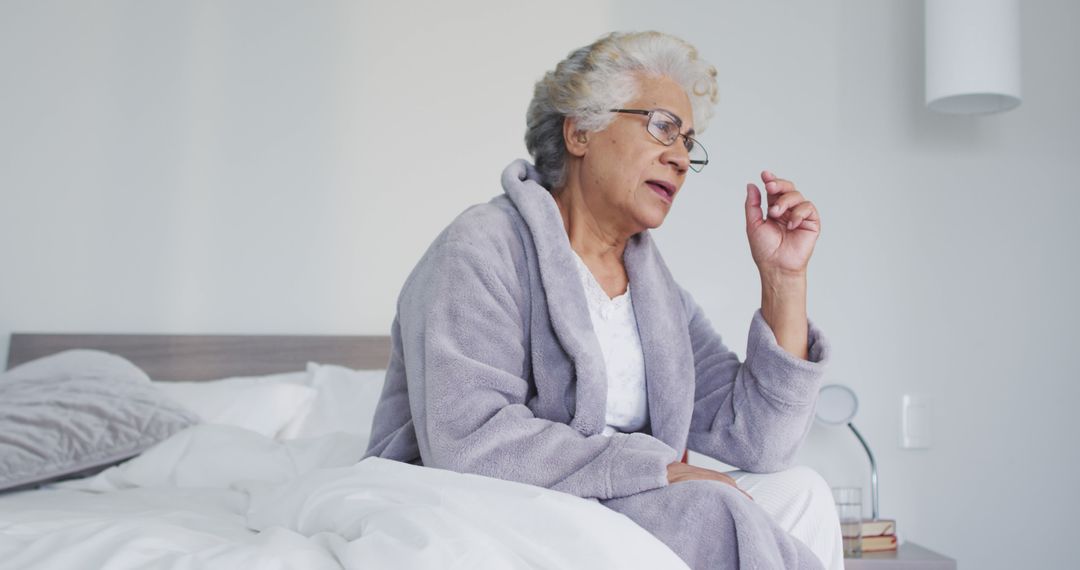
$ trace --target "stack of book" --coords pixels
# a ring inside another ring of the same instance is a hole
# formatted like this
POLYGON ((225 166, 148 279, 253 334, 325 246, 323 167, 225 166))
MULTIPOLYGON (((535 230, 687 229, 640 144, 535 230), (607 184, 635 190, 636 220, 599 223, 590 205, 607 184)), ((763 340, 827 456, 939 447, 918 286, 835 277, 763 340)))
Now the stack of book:
POLYGON ((862 552, 875 552, 897 550, 896 521, 889 519, 878 519, 876 520, 863 520, 862 525, 862 552))

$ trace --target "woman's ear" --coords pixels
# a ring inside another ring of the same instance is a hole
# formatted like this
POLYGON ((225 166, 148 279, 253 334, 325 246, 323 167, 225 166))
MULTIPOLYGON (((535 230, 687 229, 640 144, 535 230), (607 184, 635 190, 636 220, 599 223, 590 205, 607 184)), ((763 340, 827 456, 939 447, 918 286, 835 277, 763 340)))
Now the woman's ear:
POLYGON ((573 156, 581 157, 585 155, 588 143, 588 133, 577 128, 576 121, 572 118, 568 117, 564 119, 563 128, 563 133, 565 145, 569 154, 573 156))

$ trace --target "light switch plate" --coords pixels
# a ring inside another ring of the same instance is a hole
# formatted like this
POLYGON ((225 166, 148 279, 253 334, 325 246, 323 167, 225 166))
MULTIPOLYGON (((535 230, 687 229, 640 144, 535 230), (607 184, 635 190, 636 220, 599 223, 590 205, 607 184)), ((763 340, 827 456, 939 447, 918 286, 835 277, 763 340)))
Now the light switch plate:
POLYGON ((932 400, 926 396, 906 394, 902 398, 901 421, 901 447, 907 449, 922 449, 929 448, 932 443, 932 423, 933 411, 932 400))

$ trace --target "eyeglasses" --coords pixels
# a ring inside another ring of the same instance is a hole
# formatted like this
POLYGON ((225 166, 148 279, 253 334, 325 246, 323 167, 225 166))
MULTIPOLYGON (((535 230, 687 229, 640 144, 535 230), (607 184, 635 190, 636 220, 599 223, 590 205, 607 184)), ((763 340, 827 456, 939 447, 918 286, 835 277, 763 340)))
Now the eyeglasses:
POLYGON ((702 145, 689 135, 681 133, 682 120, 676 116, 664 110, 609 109, 610 112, 642 115, 648 117, 647 130, 655 139, 666 146, 672 146, 680 136, 684 138, 684 145, 688 153, 690 169, 696 172, 701 172, 708 163, 708 154, 702 145))

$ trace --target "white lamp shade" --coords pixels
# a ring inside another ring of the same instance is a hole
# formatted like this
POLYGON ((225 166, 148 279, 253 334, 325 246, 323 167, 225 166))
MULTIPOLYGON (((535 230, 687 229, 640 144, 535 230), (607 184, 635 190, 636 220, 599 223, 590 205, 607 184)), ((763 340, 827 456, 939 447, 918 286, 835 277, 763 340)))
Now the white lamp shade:
POLYGON ((1019 105, 1021 101, 1019 0, 925 0, 926 103, 931 110, 948 113, 980 114, 1006 111, 1019 105))
POLYGON ((816 419, 823 423, 833 425, 841 425, 849 423, 855 417, 858 407, 858 399, 853 390, 845 385, 831 384, 820 388, 815 410, 816 419))

